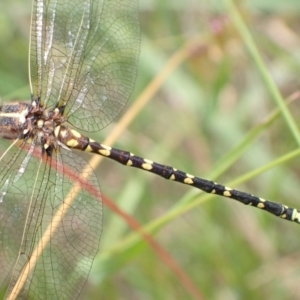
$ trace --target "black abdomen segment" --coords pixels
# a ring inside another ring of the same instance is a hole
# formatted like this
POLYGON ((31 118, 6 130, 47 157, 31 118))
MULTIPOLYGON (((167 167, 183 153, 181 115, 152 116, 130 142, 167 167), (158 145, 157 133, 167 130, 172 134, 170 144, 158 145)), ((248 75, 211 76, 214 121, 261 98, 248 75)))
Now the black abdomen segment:
POLYGON ((178 182, 195 187, 207 193, 219 195, 235 200, 244 204, 259 208, 283 219, 298 223, 300 223, 300 211, 296 209, 277 203, 243 192, 227 187, 206 179, 199 178, 169 166, 163 165, 135 155, 129 152, 110 147, 96 142, 88 138, 83 136, 75 130, 65 129, 63 128, 62 134, 59 133, 59 139, 70 148, 72 148, 101 155, 114 160, 124 165, 144 170, 160 176, 166 179, 178 182))
POLYGON ((207 193, 214 194, 233 199, 247 205, 259 208, 268 212, 276 216, 293 222, 300 223, 300 213, 297 209, 288 207, 284 205, 266 200, 262 198, 224 186, 208 180, 197 177, 173 168, 169 166, 163 165, 135 155, 129 152, 110 147, 91 141, 85 151, 96 153, 114 160, 124 165, 133 167, 145 170, 160 176, 166 179, 178 182, 195 187, 207 193))

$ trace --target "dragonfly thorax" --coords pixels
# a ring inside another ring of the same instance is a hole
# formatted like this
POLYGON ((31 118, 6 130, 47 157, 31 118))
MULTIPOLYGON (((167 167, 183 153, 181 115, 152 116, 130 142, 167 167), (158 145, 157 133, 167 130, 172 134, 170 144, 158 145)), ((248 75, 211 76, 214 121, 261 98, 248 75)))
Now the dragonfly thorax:
POLYGON ((64 118, 58 109, 56 108, 52 110, 46 109, 37 102, 39 101, 34 101, 30 104, 21 102, 6 104, 0 107, 0 136, 7 139, 35 140, 36 145, 41 145, 44 150, 47 149, 51 151, 58 146, 57 139, 55 135, 55 128, 64 122, 64 118))

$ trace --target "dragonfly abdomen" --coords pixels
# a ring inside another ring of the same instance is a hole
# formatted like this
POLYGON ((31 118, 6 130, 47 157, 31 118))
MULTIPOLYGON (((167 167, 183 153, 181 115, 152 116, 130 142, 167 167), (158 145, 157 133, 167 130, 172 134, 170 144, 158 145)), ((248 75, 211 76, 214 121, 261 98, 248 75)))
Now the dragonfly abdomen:
POLYGON ((72 129, 69 129, 61 125, 58 136, 59 140, 69 147, 76 149, 101 155, 128 166, 144 170, 160 176, 166 179, 182 183, 199 189, 207 193, 214 194, 235 200, 246 205, 252 206, 269 212, 274 215, 293 222, 300 223, 300 212, 296 209, 255 196, 251 194, 236 190, 217 183, 212 181, 194 176, 166 165, 160 164, 138 156, 130 152, 121 150, 104 145, 81 135, 80 133, 72 129))
POLYGON ((89 138, 82 135, 77 131, 75 130, 62 125, 55 127, 54 133, 55 137, 64 145, 65 145, 69 148, 78 150, 85 151, 89 144, 91 140, 89 138))

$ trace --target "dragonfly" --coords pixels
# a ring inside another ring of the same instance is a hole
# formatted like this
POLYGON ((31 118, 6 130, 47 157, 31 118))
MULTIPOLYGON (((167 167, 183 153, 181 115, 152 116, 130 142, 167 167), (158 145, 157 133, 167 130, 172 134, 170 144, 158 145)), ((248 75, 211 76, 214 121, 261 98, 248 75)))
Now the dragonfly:
POLYGON ((128 100, 133 90, 137 72, 140 43, 138 15, 138 4, 136 0, 117 1, 79 0, 34 0, 32 7, 29 64, 31 101, 17 101, 0 106, 0 137, 12 141, 0 159, 0 229, 1 239, 0 260, 0 283, 6 290, 6 299, 74 299, 78 297, 88 277, 94 258, 98 251, 102 228, 102 212, 101 195, 97 177, 86 161, 76 154, 81 151, 103 156, 125 165, 153 173, 166 179, 197 188, 207 193, 219 195, 266 211, 283 219, 300 223, 299 210, 240 191, 222 185, 136 155, 130 152, 104 145, 88 137, 87 133, 99 131, 113 121, 128 100))

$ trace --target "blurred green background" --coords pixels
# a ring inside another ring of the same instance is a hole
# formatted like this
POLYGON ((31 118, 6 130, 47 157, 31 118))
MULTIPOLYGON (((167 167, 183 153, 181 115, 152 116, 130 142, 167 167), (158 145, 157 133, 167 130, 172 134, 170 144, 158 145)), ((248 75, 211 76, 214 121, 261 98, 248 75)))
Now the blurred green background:
MULTIPOLYGON (((108 197, 145 227, 162 218, 169 218, 171 210, 179 204, 183 208, 185 203, 198 203, 192 209, 175 216, 152 233, 155 240, 178 265, 188 284, 157 254, 163 250, 154 249, 133 231, 119 215, 105 207, 104 226, 100 249, 81 299, 291 299, 299 299, 298 284, 300 277, 300 227, 255 209, 218 197, 213 197, 205 201, 202 193, 144 172, 127 168, 110 161, 104 161, 96 171, 103 195, 108 197)), ((261 71, 248 52, 228 9, 222 0, 209 1, 189 0, 183 1, 140 0, 141 46, 140 64, 136 87, 127 107, 135 101, 152 79, 156 77, 172 55, 194 39, 198 41, 189 56, 172 73, 164 84, 126 130, 115 146, 204 178, 213 178, 214 172, 224 161, 229 163, 229 159, 224 156, 231 151, 255 128, 264 122, 268 116, 276 107, 269 90, 261 75, 261 71)), ((300 57, 300 2, 295 0, 280 1, 263 0, 251 1, 241 0, 235 2, 252 35, 269 73, 284 98, 299 91, 300 57)), ((27 61, 31 4, 29 0, 1 1, 0 8, 0 94, 3 99, 30 99, 28 80, 27 61)), ((298 145, 284 119, 280 116, 269 126, 264 126, 259 134, 254 134, 253 140, 246 142, 247 147, 241 157, 231 165, 217 181, 224 184, 296 150, 298 145)), ((294 207, 300 208, 299 159, 295 158, 269 170, 236 187, 241 190, 294 207)), ((294 119, 300 119, 299 98, 288 107, 294 119)), ((113 128, 114 124, 91 136, 101 142, 113 128)))

